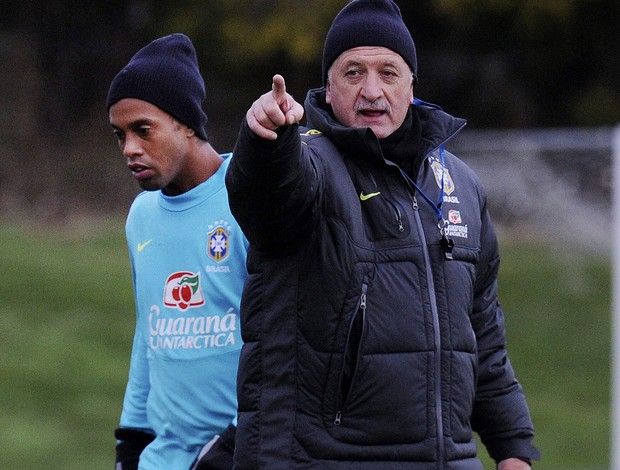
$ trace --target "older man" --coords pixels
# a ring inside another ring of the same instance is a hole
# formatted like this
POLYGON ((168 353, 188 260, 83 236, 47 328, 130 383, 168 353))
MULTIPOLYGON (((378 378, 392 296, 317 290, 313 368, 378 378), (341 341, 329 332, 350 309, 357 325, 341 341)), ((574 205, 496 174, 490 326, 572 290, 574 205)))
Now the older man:
POLYGON ((485 193, 473 171, 444 148, 445 143, 464 127, 465 121, 450 116, 437 107, 413 99, 417 73, 416 47, 396 5, 390 0, 359 0, 349 3, 335 18, 325 42, 323 60, 324 87, 309 91, 305 104, 308 128, 296 126, 305 111, 286 91, 283 76, 274 76, 272 90, 255 101, 246 115, 226 178, 232 210, 250 242, 248 265, 250 275, 244 289, 241 309, 243 344, 238 380, 239 418, 235 459, 237 469, 481 469, 473 433, 477 432, 501 470, 527 469, 539 452, 532 446, 533 428, 524 395, 507 357, 502 311, 497 300, 498 245, 486 207, 485 193))

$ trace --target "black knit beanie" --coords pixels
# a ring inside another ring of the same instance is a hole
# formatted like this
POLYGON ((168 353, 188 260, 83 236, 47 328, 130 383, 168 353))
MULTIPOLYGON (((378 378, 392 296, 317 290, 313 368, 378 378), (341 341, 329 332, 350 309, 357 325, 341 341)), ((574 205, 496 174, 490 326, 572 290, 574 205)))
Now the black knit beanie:
POLYGON ((341 10, 335 18, 328 32, 324 45, 322 69, 323 75, 323 83, 326 83, 328 70, 337 57, 347 50, 362 46, 380 46, 385 47, 399 54, 410 67, 414 77, 414 82, 417 82, 417 61, 415 45, 411 35, 403 21, 399 7, 391 0, 353 0, 341 10))
POLYGON ((200 138, 207 140, 205 129, 207 118, 202 106, 206 94, 204 81, 200 73, 195 49, 189 38, 183 34, 177 33, 157 39, 138 51, 112 81, 107 97, 106 106, 108 110, 115 103, 124 98, 135 98, 149 102, 158 107, 195 131, 200 138))

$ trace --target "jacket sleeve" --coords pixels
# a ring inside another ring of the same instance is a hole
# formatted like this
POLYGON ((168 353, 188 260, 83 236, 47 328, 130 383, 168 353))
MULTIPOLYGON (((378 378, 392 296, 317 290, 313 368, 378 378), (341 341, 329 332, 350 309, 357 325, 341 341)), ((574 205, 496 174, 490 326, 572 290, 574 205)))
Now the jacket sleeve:
POLYGON ((503 312, 497 297, 497 278, 499 267, 499 256, 496 236, 492 227, 488 212, 484 209, 482 219, 481 245, 483 249, 481 256, 475 290, 474 309, 471 317, 477 340, 479 359, 479 374, 472 420, 473 429, 478 433, 490 456, 497 462, 510 457, 516 457, 529 461, 540 458, 539 452, 532 444, 534 433, 529 411, 522 388, 516 378, 507 353, 503 312))
POLYGON ((235 446, 235 442, 236 428, 235 424, 231 424, 218 436, 217 436, 209 443, 203 449, 196 464, 191 470, 229 470, 233 468, 233 458, 235 446))
POLYGON ((278 139, 274 141, 263 140, 252 132, 244 119, 226 176, 226 182, 231 210, 249 241, 259 250, 269 252, 277 252, 283 255, 293 250, 302 240, 304 235, 309 233, 317 187, 316 174, 306 147, 302 147, 297 125, 283 127, 278 129, 278 139))

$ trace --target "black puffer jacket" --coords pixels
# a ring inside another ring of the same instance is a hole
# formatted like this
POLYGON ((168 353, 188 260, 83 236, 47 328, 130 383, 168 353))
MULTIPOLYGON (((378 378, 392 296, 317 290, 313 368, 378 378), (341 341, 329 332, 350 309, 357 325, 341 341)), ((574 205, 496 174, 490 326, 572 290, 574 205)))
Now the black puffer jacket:
POLYGON ((533 430, 524 396, 507 358, 502 311, 495 296, 499 260, 496 238, 487 213, 485 195, 477 178, 465 164, 446 151, 442 170, 440 147, 466 124, 431 105, 415 104, 421 122, 424 159, 417 178, 417 189, 396 166, 384 160, 378 141, 371 130, 342 128, 319 103, 323 89, 310 91, 305 107, 308 121, 318 131, 294 126, 282 129, 276 142, 259 140, 244 123, 227 176, 231 208, 251 243, 248 264, 250 276, 244 290, 241 310, 243 343, 238 380, 239 415, 235 459, 236 469, 481 469, 471 428, 479 432, 491 455, 498 460, 513 456, 536 458, 537 452, 531 444, 533 430), (443 249, 434 205, 439 198, 444 173, 442 215, 449 222, 443 229, 455 246, 443 249), (332 143, 339 142, 344 154, 332 143))

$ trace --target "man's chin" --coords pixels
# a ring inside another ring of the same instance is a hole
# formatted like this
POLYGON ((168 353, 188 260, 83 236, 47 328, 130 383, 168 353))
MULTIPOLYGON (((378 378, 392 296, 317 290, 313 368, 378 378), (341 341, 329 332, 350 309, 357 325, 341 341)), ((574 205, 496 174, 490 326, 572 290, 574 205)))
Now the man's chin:
POLYGON ((370 127, 371 129, 378 139, 383 139, 387 137, 393 133, 394 131, 395 130, 388 127, 379 125, 368 125, 365 127, 370 127))
POLYGON ((377 117, 371 118, 359 119, 356 124, 358 127, 362 127, 371 128, 375 135, 380 139, 384 138, 392 134, 395 130, 391 124, 392 123, 387 123, 383 117, 377 117))
POLYGON ((142 190, 147 191, 156 191, 162 189, 162 186, 155 183, 151 181, 139 181, 139 185, 142 190))

